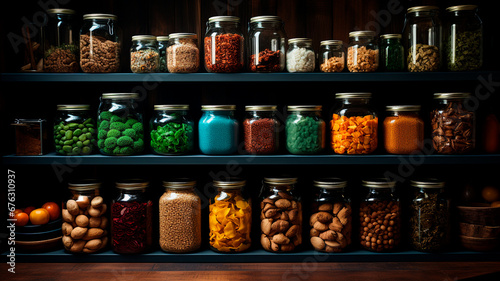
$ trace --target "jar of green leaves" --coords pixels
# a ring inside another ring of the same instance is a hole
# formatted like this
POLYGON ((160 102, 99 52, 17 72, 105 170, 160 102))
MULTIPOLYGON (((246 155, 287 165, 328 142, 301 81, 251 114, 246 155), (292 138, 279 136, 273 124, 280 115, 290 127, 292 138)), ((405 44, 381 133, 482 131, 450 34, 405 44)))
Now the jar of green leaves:
POLYGON ((194 145, 194 123, 191 117, 188 115, 189 105, 154 105, 154 115, 150 123, 151 147, 154 153, 165 155, 179 155, 192 153, 194 145))

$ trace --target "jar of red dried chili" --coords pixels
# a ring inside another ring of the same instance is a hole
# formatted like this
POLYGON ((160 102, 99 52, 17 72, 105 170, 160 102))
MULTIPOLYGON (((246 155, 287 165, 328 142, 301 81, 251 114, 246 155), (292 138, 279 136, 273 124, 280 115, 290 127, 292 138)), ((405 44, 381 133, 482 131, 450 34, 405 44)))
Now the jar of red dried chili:
POLYGON ((207 28, 204 41, 205 63, 205 67, 208 72, 226 73, 239 72, 244 68, 244 37, 240 25, 240 18, 233 16, 216 16, 208 19, 207 28))
POLYGON ((262 106, 247 106, 245 107, 247 114, 246 118, 243 123, 245 147, 246 151, 251 154, 272 154, 277 152, 279 148, 279 135, 280 123, 276 116, 276 110, 277 106, 273 105, 266 105, 262 106))
POLYGON ((128 180, 121 182, 117 182, 116 186, 119 192, 118 196, 113 201, 111 211, 111 223, 112 247, 114 252, 122 254, 137 254, 146 252, 151 247, 152 241, 152 201, 148 199, 145 193, 147 187, 149 183, 142 180, 128 180))
POLYGON ((250 41, 249 48, 249 63, 248 61, 249 70, 253 72, 280 72, 284 70, 285 64, 285 52, 286 34, 284 28, 284 24, 280 17, 276 16, 259 16, 250 18, 249 32, 248 37, 250 41))

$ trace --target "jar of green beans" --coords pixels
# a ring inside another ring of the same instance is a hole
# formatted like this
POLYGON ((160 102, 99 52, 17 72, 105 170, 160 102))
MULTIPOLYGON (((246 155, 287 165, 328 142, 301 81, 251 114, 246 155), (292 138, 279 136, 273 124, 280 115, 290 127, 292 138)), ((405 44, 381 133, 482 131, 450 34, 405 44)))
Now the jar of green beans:
POLYGON ((54 142, 56 153, 69 156, 76 155, 87 155, 93 153, 96 145, 96 137, 95 120, 90 117, 90 106, 86 104, 62 104, 57 106, 57 113, 54 124, 54 142))

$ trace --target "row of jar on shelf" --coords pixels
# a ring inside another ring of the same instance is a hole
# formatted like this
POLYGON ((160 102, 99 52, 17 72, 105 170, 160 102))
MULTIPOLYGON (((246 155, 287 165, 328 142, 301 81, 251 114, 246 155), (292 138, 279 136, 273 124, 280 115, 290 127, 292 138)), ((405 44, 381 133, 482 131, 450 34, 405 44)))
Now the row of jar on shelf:
MULTIPOLYGON (((380 50, 373 31, 356 31, 349 33, 349 44, 346 57, 342 40, 329 40, 321 41, 318 64, 321 72, 343 72, 347 59, 347 69, 351 72, 372 72, 379 69, 387 71, 403 71, 406 65, 407 70, 413 72, 438 71, 446 62, 446 69, 452 71, 467 71, 480 69, 482 65, 482 22, 476 12, 478 7, 474 5, 463 5, 446 8, 448 19, 444 35, 439 17, 439 8, 434 6, 418 6, 407 9, 404 37, 399 34, 386 34, 381 36, 380 50)), ((288 50, 283 20, 276 16, 257 16, 250 19, 248 36, 246 40, 240 24, 240 18, 233 16, 217 16, 209 18, 204 39, 204 64, 207 72, 243 72, 246 64, 249 71, 256 72, 282 72, 285 68, 290 72, 315 72, 316 57, 312 44, 312 40, 307 38, 295 38, 288 40, 288 50), (248 54, 245 59, 245 45, 248 54)), ((87 14, 83 16, 84 22, 80 31, 80 47, 76 46, 70 22, 74 11, 66 9, 55 9, 47 11, 51 16, 46 27, 47 31, 44 46, 44 70, 48 72, 78 72, 78 56, 81 69, 85 72, 117 72, 120 68, 121 39, 118 31, 117 16, 108 14, 87 14)), ((132 37, 132 46, 130 50, 130 70, 136 73, 167 72, 180 73, 198 72, 200 64, 200 53, 197 40, 199 35, 191 33, 176 33, 169 36, 138 35, 132 37)))
MULTIPOLYGON (((279 153, 280 136, 284 130, 286 142, 286 148, 290 154, 317 154, 325 152, 326 145, 337 154, 368 154, 374 152, 378 145, 378 133, 379 129, 377 113, 370 106, 371 93, 336 93, 338 102, 329 121, 325 122, 322 117, 322 106, 314 105, 302 105, 288 106, 289 113, 286 118, 278 112, 276 105, 254 105, 245 107, 246 117, 242 123, 244 140, 239 142, 240 124, 234 116, 236 105, 202 105, 202 115, 197 125, 199 150, 205 154, 214 155, 221 154, 225 155, 239 153, 241 143, 247 153, 260 155, 279 153), (331 138, 327 145, 325 138, 326 130, 330 131, 331 138)), ((107 93, 102 95, 96 126, 88 105, 58 105, 58 115, 54 123, 53 138, 56 152, 62 155, 87 155, 93 153, 96 145, 104 155, 131 155, 143 153, 146 146, 145 133, 149 133, 151 150, 155 153, 165 155, 177 155, 195 153, 195 124, 188 111, 190 105, 155 105, 148 132, 144 127, 143 116, 138 107, 138 95, 134 93, 107 93)), ((420 105, 400 105, 386 106, 387 116, 383 123, 383 138, 385 150, 392 154, 409 154, 427 149, 429 153, 434 151, 441 154, 461 154, 473 151, 476 141, 475 132, 476 114, 467 104, 469 93, 438 93, 433 95, 436 103, 430 113, 431 117, 430 131, 432 139, 424 140, 424 122, 419 113, 420 105)), ((500 125, 496 117, 492 115, 491 128, 485 131, 485 148, 488 153, 496 153, 500 148, 500 125)), ((18 155, 26 155, 21 149, 33 149, 32 145, 25 141, 32 141, 30 130, 21 120, 16 129, 18 155)))
POLYGON ((396 182, 384 178, 365 180, 361 183, 367 190, 357 210, 353 212, 351 200, 345 191, 347 181, 336 178, 325 178, 314 181, 317 193, 307 210, 303 211, 303 203, 295 188, 298 178, 264 178, 261 193, 258 204, 252 204, 252 200, 244 192, 245 180, 232 178, 227 180, 215 180, 212 185, 217 189, 216 195, 211 197, 208 208, 209 235, 201 229, 203 219, 201 214, 202 202, 195 188, 196 182, 188 179, 178 179, 162 182, 166 192, 157 200, 152 200, 145 194, 149 182, 137 180, 116 183, 119 192, 109 207, 111 220, 107 219, 107 201, 100 196, 99 183, 86 181, 69 183, 70 198, 63 203, 62 218, 63 244, 68 251, 78 253, 92 253, 104 248, 109 240, 114 251, 123 254, 139 254, 148 251, 152 245, 153 227, 153 206, 159 204, 159 245, 163 251, 175 253, 184 253, 199 250, 205 234, 212 250, 224 253, 242 252, 250 248, 252 228, 252 206, 257 206, 260 220, 260 243, 265 250, 272 252, 291 252, 309 241, 315 250, 323 252, 343 252, 352 244, 358 244, 369 251, 382 252, 394 251, 398 249, 403 236, 401 214, 407 212, 409 223, 408 236, 412 246, 415 250, 432 252, 446 249, 450 240, 450 203, 444 194, 444 183, 435 179, 412 181, 414 191, 412 199, 406 204, 402 204, 396 192, 396 182), (107 229, 111 223, 111 239, 108 240, 107 229), (409 206, 408 210, 403 209, 402 205, 409 206))

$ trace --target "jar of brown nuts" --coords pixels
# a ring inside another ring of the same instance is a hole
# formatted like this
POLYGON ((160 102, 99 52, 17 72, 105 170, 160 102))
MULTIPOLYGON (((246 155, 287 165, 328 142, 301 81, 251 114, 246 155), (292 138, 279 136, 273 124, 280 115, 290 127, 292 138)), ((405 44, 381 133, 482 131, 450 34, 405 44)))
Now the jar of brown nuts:
POLYGON ((295 187, 298 178, 285 178, 264 178, 264 184, 261 196, 262 200, 260 204, 261 209, 260 213, 261 225, 261 242, 262 246, 266 251, 275 252, 291 252, 302 243, 302 217, 301 198, 296 194, 295 187))
POLYGON ((314 181, 314 186, 318 189, 318 193, 312 204, 312 213, 309 220, 310 226, 310 241, 314 249, 321 252, 341 252, 351 244, 352 217, 351 202, 350 198, 345 193, 346 181, 338 178, 325 178, 314 181))
POLYGON ((376 178, 378 179, 364 180, 362 183, 363 187, 367 188, 367 193, 360 205, 360 210, 359 214, 360 222, 360 243, 362 247, 370 251, 381 252, 386 252, 395 250, 398 246, 400 242, 401 229, 400 208, 400 203, 399 199, 395 193, 396 181, 388 181, 386 178, 376 178))

